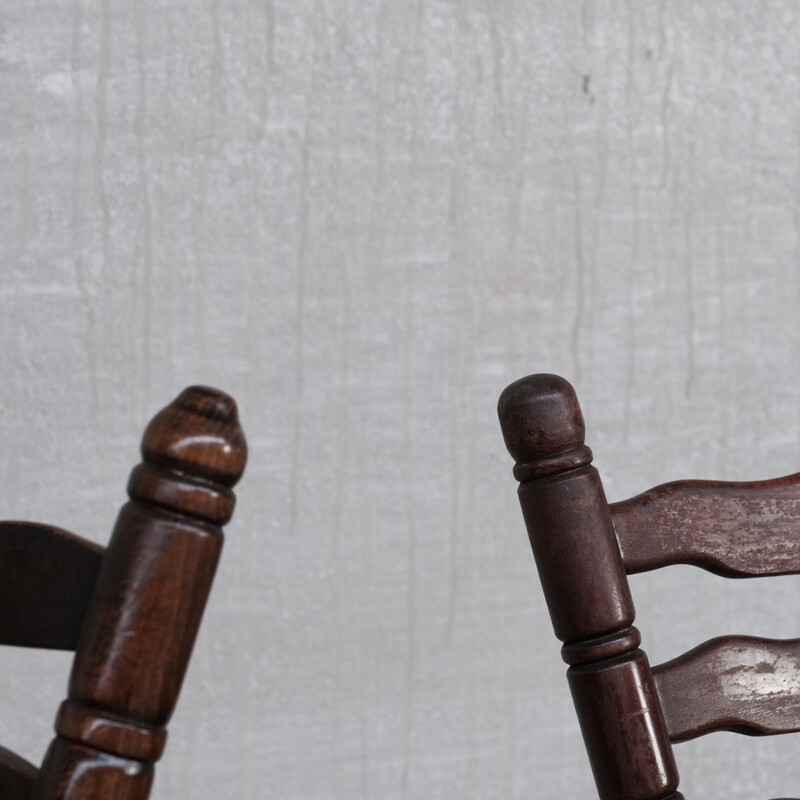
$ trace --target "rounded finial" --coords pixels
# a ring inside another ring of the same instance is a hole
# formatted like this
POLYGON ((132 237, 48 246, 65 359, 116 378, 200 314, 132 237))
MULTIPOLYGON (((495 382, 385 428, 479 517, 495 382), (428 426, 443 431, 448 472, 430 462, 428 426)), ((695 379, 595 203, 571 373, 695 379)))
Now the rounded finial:
POLYGON ((247 445, 239 423, 236 403, 230 396, 218 390, 202 386, 193 386, 184 390, 174 401, 155 416, 146 429, 141 446, 144 462, 165 466, 228 487, 235 485, 243 473, 247 458, 247 445))
POLYGON ((535 374, 523 378, 511 384, 502 392, 498 404, 498 413, 506 446, 509 452, 518 464, 552 458, 557 455, 583 446, 585 431, 584 422, 575 391, 571 384, 563 378, 550 374, 535 374))

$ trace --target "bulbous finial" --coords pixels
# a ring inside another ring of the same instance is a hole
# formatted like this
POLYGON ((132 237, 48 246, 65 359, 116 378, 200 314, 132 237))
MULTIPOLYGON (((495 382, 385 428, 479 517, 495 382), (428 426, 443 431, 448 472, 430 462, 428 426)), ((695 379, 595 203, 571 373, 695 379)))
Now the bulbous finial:
POLYGON ((585 425, 575 391, 571 384, 561 377, 550 374, 535 374, 521 379, 508 386, 501 395, 498 404, 498 413, 506 447, 519 466, 514 474, 529 473, 533 476, 561 471, 563 465, 574 467, 591 462, 591 453, 584 445, 585 425), (525 470, 521 470, 522 465, 531 465, 525 470))
POLYGON ((228 488, 235 485, 243 473, 247 458, 247 445, 239 423, 236 403, 231 397, 220 391, 202 386, 193 386, 184 390, 174 401, 155 416, 146 429, 141 446, 143 460, 147 463, 168 467, 228 488))

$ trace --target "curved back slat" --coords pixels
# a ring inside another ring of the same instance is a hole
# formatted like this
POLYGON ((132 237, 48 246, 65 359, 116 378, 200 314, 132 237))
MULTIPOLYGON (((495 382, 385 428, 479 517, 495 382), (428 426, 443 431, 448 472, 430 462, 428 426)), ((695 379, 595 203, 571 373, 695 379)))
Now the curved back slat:
POLYGON ((633 574, 673 564, 692 564, 726 577, 757 577, 800 573, 800 472, 786 477, 762 482, 732 483, 705 481, 681 481, 661 485, 631 499, 610 505, 611 513, 627 573, 633 574))
POLYGON ((34 787, 38 770, 31 764, 20 757, 0 746, 0 799, 5 800, 28 800, 34 787))
POLYGON ((752 735, 773 735, 800 731, 800 639, 782 641, 740 636, 714 638, 677 658, 652 669, 671 741, 686 741, 713 731, 730 731, 752 735))
POLYGON ((0 522, 0 644, 64 650, 75 650, 82 624, 96 580, 104 551, 102 547, 53 526, 26 522, 0 522))

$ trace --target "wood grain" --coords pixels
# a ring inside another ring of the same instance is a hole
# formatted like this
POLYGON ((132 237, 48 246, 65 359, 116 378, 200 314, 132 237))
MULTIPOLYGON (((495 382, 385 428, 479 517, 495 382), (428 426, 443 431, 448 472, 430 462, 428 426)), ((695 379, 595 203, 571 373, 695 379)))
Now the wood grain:
POLYGON ((74 651, 102 559, 104 548, 54 526, 25 522, 1 522, 0 527, 0 644, 74 651))
POLYGON ((46 754, 33 796, 34 800, 147 800, 153 780, 154 763, 161 757, 166 739, 166 726, 175 708, 223 546, 222 525, 230 519, 235 500, 232 490, 245 468, 247 449, 234 399, 216 390, 193 385, 152 419, 141 441, 142 464, 133 469, 128 486, 130 500, 121 509, 97 579, 81 633, 70 678, 68 698, 63 703, 56 720, 56 736, 46 754))
POLYGON ((676 659, 652 670, 642 650, 626 574, 676 563, 693 563, 724 575, 739 577, 800 572, 800 474, 758 483, 681 482, 664 485, 616 506, 607 505, 600 478, 584 440, 584 421, 573 387, 559 376, 538 373, 515 382, 504 390, 497 406, 506 447, 515 460, 514 475, 520 482, 518 495, 555 633, 563 641, 562 656, 570 666, 567 676, 600 800, 660 800, 677 797, 678 775, 671 745, 718 729, 759 736, 800 731, 800 639, 783 641, 731 636, 714 639, 676 659))
POLYGON ((725 730, 751 735, 767 735, 800 731, 800 639, 782 641, 742 636, 728 636, 713 639, 677 658, 654 668, 653 672, 671 740, 676 742, 691 739, 713 731, 725 730))
POLYGON ((130 501, 121 508, 109 546, 105 550, 53 526, 14 522, 0 523, 0 643, 76 650, 67 696, 55 720, 56 735, 39 770, 9 751, 0 748, 0 799, 7 800, 147 800, 153 783, 154 765, 163 753, 167 736, 166 727, 177 702, 224 541, 221 526, 228 522, 236 504, 232 488, 242 475, 248 454, 235 400, 218 390, 193 385, 152 419, 141 440, 142 463, 133 469, 128 486, 130 501))
POLYGON ((647 656, 640 648, 639 632, 632 626, 635 614, 628 583, 599 473, 591 464, 591 451, 584 445, 584 421, 573 387, 560 376, 540 374, 526 377, 506 387, 498 402, 498 413, 506 447, 515 460, 514 475, 520 482, 518 497, 556 636, 563 642, 562 656, 569 665, 567 676, 598 793, 602 800, 677 800, 678 773, 647 656))
POLYGON ((611 505, 611 511, 626 570, 630 574, 679 563, 696 565, 717 574, 729 577, 751 577, 800 573, 800 472, 786 477, 766 481, 734 483, 706 481, 681 481, 664 484, 628 500, 611 505))

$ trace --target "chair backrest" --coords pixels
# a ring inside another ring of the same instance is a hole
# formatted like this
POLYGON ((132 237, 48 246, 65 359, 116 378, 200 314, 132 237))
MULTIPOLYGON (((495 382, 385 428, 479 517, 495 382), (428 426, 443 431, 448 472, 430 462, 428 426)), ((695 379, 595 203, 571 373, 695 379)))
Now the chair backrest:
POLYGON ((0 748, 0 799, 13 800, 145 800, 150 792, 155 764, 164 750, 167 723, 175 707, 224 541, 221 526, 230 520, 236 500, 231 489, 242 475, 248 453, 233 399, 206 387, 190 387, 151 421, 142 439, 142 462, 132 471, 128 486, 129 501, 121 509, 109 544, 105 549, 51 526, 22 523, 0 523, 0 644, 76 650, 67 697, 56 714, 56 734, 40 769, 0 748))
POLYGON ((604 800, 679 800, 678 774, 671 744, 721 729, 754 735, 800 731, 800 639, 780 641, 734 636, 716 638, 669 662, 652 669, 640 644, 626 575, 677 563, 695 564, 721 575, 739 577, 800 573, 800 474, 761 483, 678 482, 661 486, 625 502, 609 505, 584 437, 584 420, 572 385, 558 376, 542 374, 526 377, 510 385, 501 395, 498 410, 506 446, 515 460, 521 506, 556 636, 563 642, 562 657, 569 666, 567 676, 599 795, 604 800))

